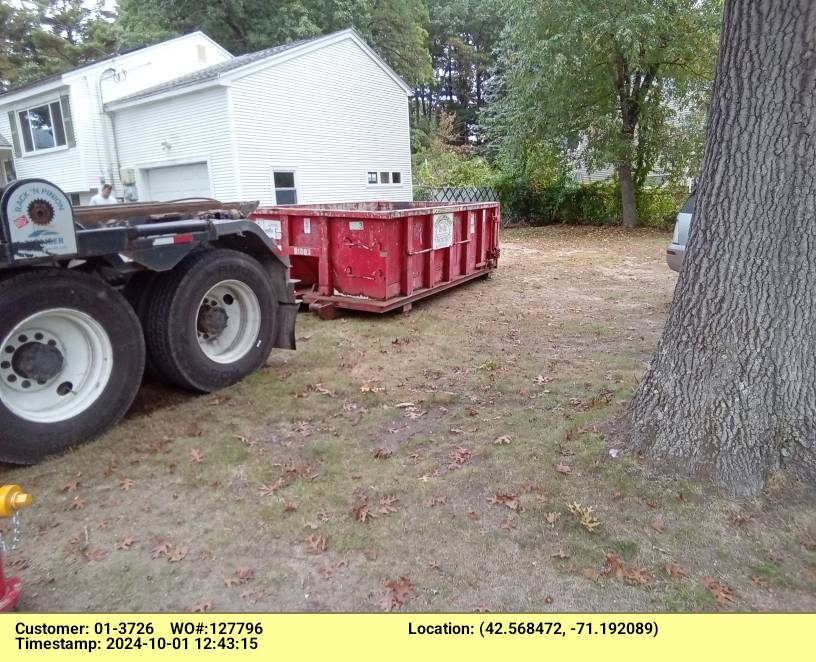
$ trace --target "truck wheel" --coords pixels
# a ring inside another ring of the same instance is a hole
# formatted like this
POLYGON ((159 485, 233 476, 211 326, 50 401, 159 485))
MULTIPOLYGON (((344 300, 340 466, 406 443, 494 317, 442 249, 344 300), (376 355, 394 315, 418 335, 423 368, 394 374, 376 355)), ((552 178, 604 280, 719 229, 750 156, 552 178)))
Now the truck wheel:
POLYGON ((156 366, 169 381, 183 388, 204 393, 211 392, 237 382, 263 365, 273 345, 277 306, 268 274, 255 259, 238 251, 217 249, 193 253, 170 272, 162 275, 156 282, 148 313, 147 336, 148 350, 156 366))
POLYGON ((0 281, 0 452, 0 461, 22 464, 34 463, 46 456, 97 436, 118 421, 131 405, 140 385, 144 364, 144 344, 136 315, 121 295, 95 276, 66 270, 37 269, 0 281))
MULTIPOLYGON (((143 336, 147 325, 148 313, 153 286, 158 276, 155 272, 144 271, 133 274, 123 289, 122 294, 132 307, 136 314, 142 328, 143 336)), ((144 377, 153 381, 161 379, 161 374, 156 367, 149 353, 146 353, 144 377)))

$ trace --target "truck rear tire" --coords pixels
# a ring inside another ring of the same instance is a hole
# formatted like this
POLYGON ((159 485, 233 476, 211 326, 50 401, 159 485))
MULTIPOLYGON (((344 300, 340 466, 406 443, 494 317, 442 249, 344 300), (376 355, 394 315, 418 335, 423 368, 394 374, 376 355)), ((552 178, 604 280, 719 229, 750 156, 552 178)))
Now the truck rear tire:
MULTIPOLYGON (((146 343, 146 332, 148 313, 153 286, 159 275, 154 272, 144 271, 133 274, 123 289, 122 294, 132 307, 139 320, 146 343)), ((161 379, 161 374, 153 362, 150 354, 146 354, 144 374, 145 379, 155 381, 161 379)))
POLYGON ((155 283, 149 307, 146 334, 148 350, 154 364, 167 380, 183 388, 202 393, 212 392, 237 382, 263 365, 273 345, 276 326, 277 305, 268 272, 252 257, 234 250, 216 249, 193 253, 171 271, 160 276, 155 283))
POLYGON ((99 435, 113 425, 126 413, 138 391, 144 366, 144 343, 136 315, 121 295, 95 276, 62 269, 35 269, 0 280, 0 461, 21 464, 29 464, 99 435))

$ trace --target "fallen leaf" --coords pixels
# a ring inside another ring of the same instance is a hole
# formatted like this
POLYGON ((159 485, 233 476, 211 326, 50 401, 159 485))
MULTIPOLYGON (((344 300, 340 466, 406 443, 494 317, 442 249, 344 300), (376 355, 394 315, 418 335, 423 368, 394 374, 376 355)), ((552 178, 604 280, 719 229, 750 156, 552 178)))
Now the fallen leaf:
POLYGON ((593 507, 586 507, 576 502, 574 502, 568 505, 569 512, 574 516, 581 526, 591 533, 595 531, 595 529, 601 525, 600 519, 599 521, 595 515, 593 507))
POLYGON ((119 488, 125 491, 129 491, 135 484, 135 481, 129 478, 125 478, 119 482, 119 488))
POLYGON ((75 496, 71 502, 67 507, 66 510, 72 511, 85 509, 86 505, 86 501, 81 497, 75 496))
POLYGON ((503 492, 499 492, 493 497, 488 498, 488 503, 502 505, 510 509, 520 513, 524 511, 523 507, 519 502, 516 494, 503 492))
POLYGON ((84 559, 88 562, 93 562, 100 561, 107 556, 107 551, 101 548, 97 547, 89 547, 82 551, 82 555, 84 559))
POLYGON ((495 439, 493 443, 496 445, 507 445, 511 444, 511 440, 512 441, 510 436, 505 435, 499 437, 495 439))
POLYGON ((596 581, 600 578, 600 574, 595 570, 590 568, 586 568, 582 570, 582 575, 586 578, 592 581, 596 581))
POLYGON ((193 463, 202 463, 204 459, 205 454, 201 449, 195 448, 191 448, 189 452, 190 462, 193 463))
POLYGON ((736 514, 736 513, 731 516, 730 520, 733 525, 738 526, 742 526, 746 525, 752 521, 752 516, 748 515, 736 514))
POLYGON ((450 463, 448 467, 450 469, 458 469, 468 462, 471 457, 471 451, 464 447, 459 446, 451 450, 449 454, 450 463))
POLYGON ((651 577, 645 569, 625 564, 617 554, 611 553, 606 555, 606 563, 600 576, 623 579, 626 583, 647 587, 651 587, 651 577))
POLYGON ((492 611, 489 606, 488 606, 483 602, 476 608, 476 612, 483 613, 489 613, 492 611))
POLYGON ((187 555, 189 551, 185 548, 172 548, 167 555, 168 561, 172 563, 176 563, 182 561, 187 555))
POLYGON ((252 568, 245 566, 239 566, 235 571, 233 575, 238 581, 240 584, 244 584, 254 579, 254 571, 252 568))
POLYGON ((191 611, 195 613, 207 612, 211 610, 213 606, 212 601, 208 600, 203 600, 193 604, 191 611))
POLYGON ((126 536, 117 541, 116 548, 119 550, 129 550, 131 547, 137 540, 131 536, 126 536))
POLYGON ((559 463, 555 467, 556 471, 566 476, 572 474, 573 472, 572 468, 568 465, 559 463))
POLYGON ((534 383, 541 385, 548 384, 555 380, 553 377, 541 375, 539 375, 534 378, 534 383))
POLYGON ((479 521, 480 517, 480 516, 477 512, 473 511, 469 511, 467 514, 468 519, 472 521, 479 521))
POLYGON ((239 594, 242 599, 255 603, 264 595, 256 589, 246 589, 239 594))
POLYGON ((656 509, 658 506, 657 502, 653 500, 648 500, 650 501, 646 501, 646 505, 651 508, 656 509))
POLYGON ((622 492, 616 490, 611 492, 611 498, 614 500, 618 500, 622 498, 622 492))
POLYGON ((283 506, 283 513, 293 512, 297 510, 300 505, 296 502, 286 501, 285 499, 283 506))
POLYGON ((377 550, 372 549, 368 549, 363 551, 363 553, 366 559, 370 561, 374 561, 377 560, 378 556, 379 555, 377 550))
POLYGON ((650 528, 660 533, 665 533, 665 525, 661 517, 658 516, 652 519, 649 523, 650 528))
POLYGON ((392 611, 401 607, 408 600, 416 597, 415 588, 409 578, 403 576, 398 580, 389 581, 385 582, 385 586, 388 591, 388 595, 380 602, 385 611, 392 611))
POLYGON ((79 478, 78 478, 68 483, 62 487, 62 491, 67 492, 76 492, 80 484, 81 484, 79 478))
POLYGON ((320 554, 327 550, 328 538, 325 536, 315 534, 311 534, 304 542, 307 553, 312 554, 320 554))
POLYGON ((356 520, 362 522, 367 522, 371 516, 368 505, 364 503, 357 507, 354 511, 354 515, 356 520))
POLYGON ((156 559, 162 556, 168 556, 173 548, 172 544, 160 539, 155 540, 151 549, 151 558, 156 559))
POLYGON ((553 603, 553 597, 551 596, 546 596, 544 599, 544 603, 549 605, 553 603))
POLYGON ((399 500, 396 496, 392 495, 388 495, 380 498, 380 505, 377 511, 380 514, 387 514, 396 512, 397 508, 393 505, 399 501, 399 500))
POLYGON ((516 527, 514 520, 510 517, 508 517, 500 524, 500 528, 509 532, 516 527))
POLYGON ((277 482, 273 484, 268 484, 264 483, 259 486, 258 491, 259 496, 271 496, 275 494, 278 489, 282 486, 277 482))
POLYGON ((447 503, 448 498, 446 494, 442 493, 437 493, 432 495, 427 499, 423 502, 425 506, 429 507, 433 507, 437 505, 443 505, 447 503))
POLYGON ((561 512, 550 512, 545 515, 545 520, 547 524, 554 528, 555 525, 559 520, 561 516, 561 512))
POLYGON ((372 454, 374 459, 387 459, 393 455, 393 450, 383 447, 379 447, 374 450, 372 454))
POLYGON ((735 597, 731 589, 725 584, 713 578, 704 578, 700 580, 713 596, 719 608, 724 608, 729 606, 735 602, 735 597))
POLYGON ((672 562, 668 562, 665 567, 666 573, 674 580, 678 580, 685 577, 688 577, 688 570, 682 566, 678 564, 672 562))

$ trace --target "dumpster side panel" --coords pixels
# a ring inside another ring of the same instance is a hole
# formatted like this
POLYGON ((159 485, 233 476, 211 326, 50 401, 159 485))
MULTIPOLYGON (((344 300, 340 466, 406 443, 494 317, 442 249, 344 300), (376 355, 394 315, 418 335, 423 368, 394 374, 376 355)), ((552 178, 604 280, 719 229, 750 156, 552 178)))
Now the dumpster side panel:
POLYGON ((291 276, 301 281, 298 288, 305 302, 380 312, 396 308, 432 293, 489 273, 497 266, 499 211, 497 203, 458 205, 441 205, 420 202, 401 206, 390 203, 345 203, 341 205, 322 205, 311 208, 281 207, 259 209, 252 216, 261 223, 280 225, 278 242, 283 252, 288 253, 292 265, 291 276))

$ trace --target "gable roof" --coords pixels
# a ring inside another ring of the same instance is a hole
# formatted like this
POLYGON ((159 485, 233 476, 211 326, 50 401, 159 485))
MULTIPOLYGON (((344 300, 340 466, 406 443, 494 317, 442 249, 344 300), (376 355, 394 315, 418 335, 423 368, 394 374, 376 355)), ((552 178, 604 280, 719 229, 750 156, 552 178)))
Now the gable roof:
POLYGON ((203 36, 215 46, 229 56, 232 57, 229 52, 203 32, 199 30, 197 31, 155 43, 124 49, 98 59, 75 66, 58 73, 10 88, 0 93, 0 103, 4 102, 6 97, 16 96, 21 92, 42 87, 50 88, 62 83, 65 76, 70 76, 83 70, 138 52, 156 48, 178 40, 186 39, 195 35, 203 36))
POLYGON ((222 74, 292 49, 315 40, 305 39, 235 57, 230 60, 205 67, 191 73, 122 97, 112 101, 110 105, 128 102, 174 90, 216 79, 222 74))
POLYGON ((285 55, 295 56, 345 39, 351 39, 398 85, 408 94, 412 93, 411 89, 368 45, 352 28, 314 38, 300 40, 235 57, 228 61, 209 66, 192 73, 114 100, 104 105, 107 110, 113 110, 150 101, 165 96, 173 96, 209 85, 215 85, 227 78, 236 78, 273 64, 285 55))

